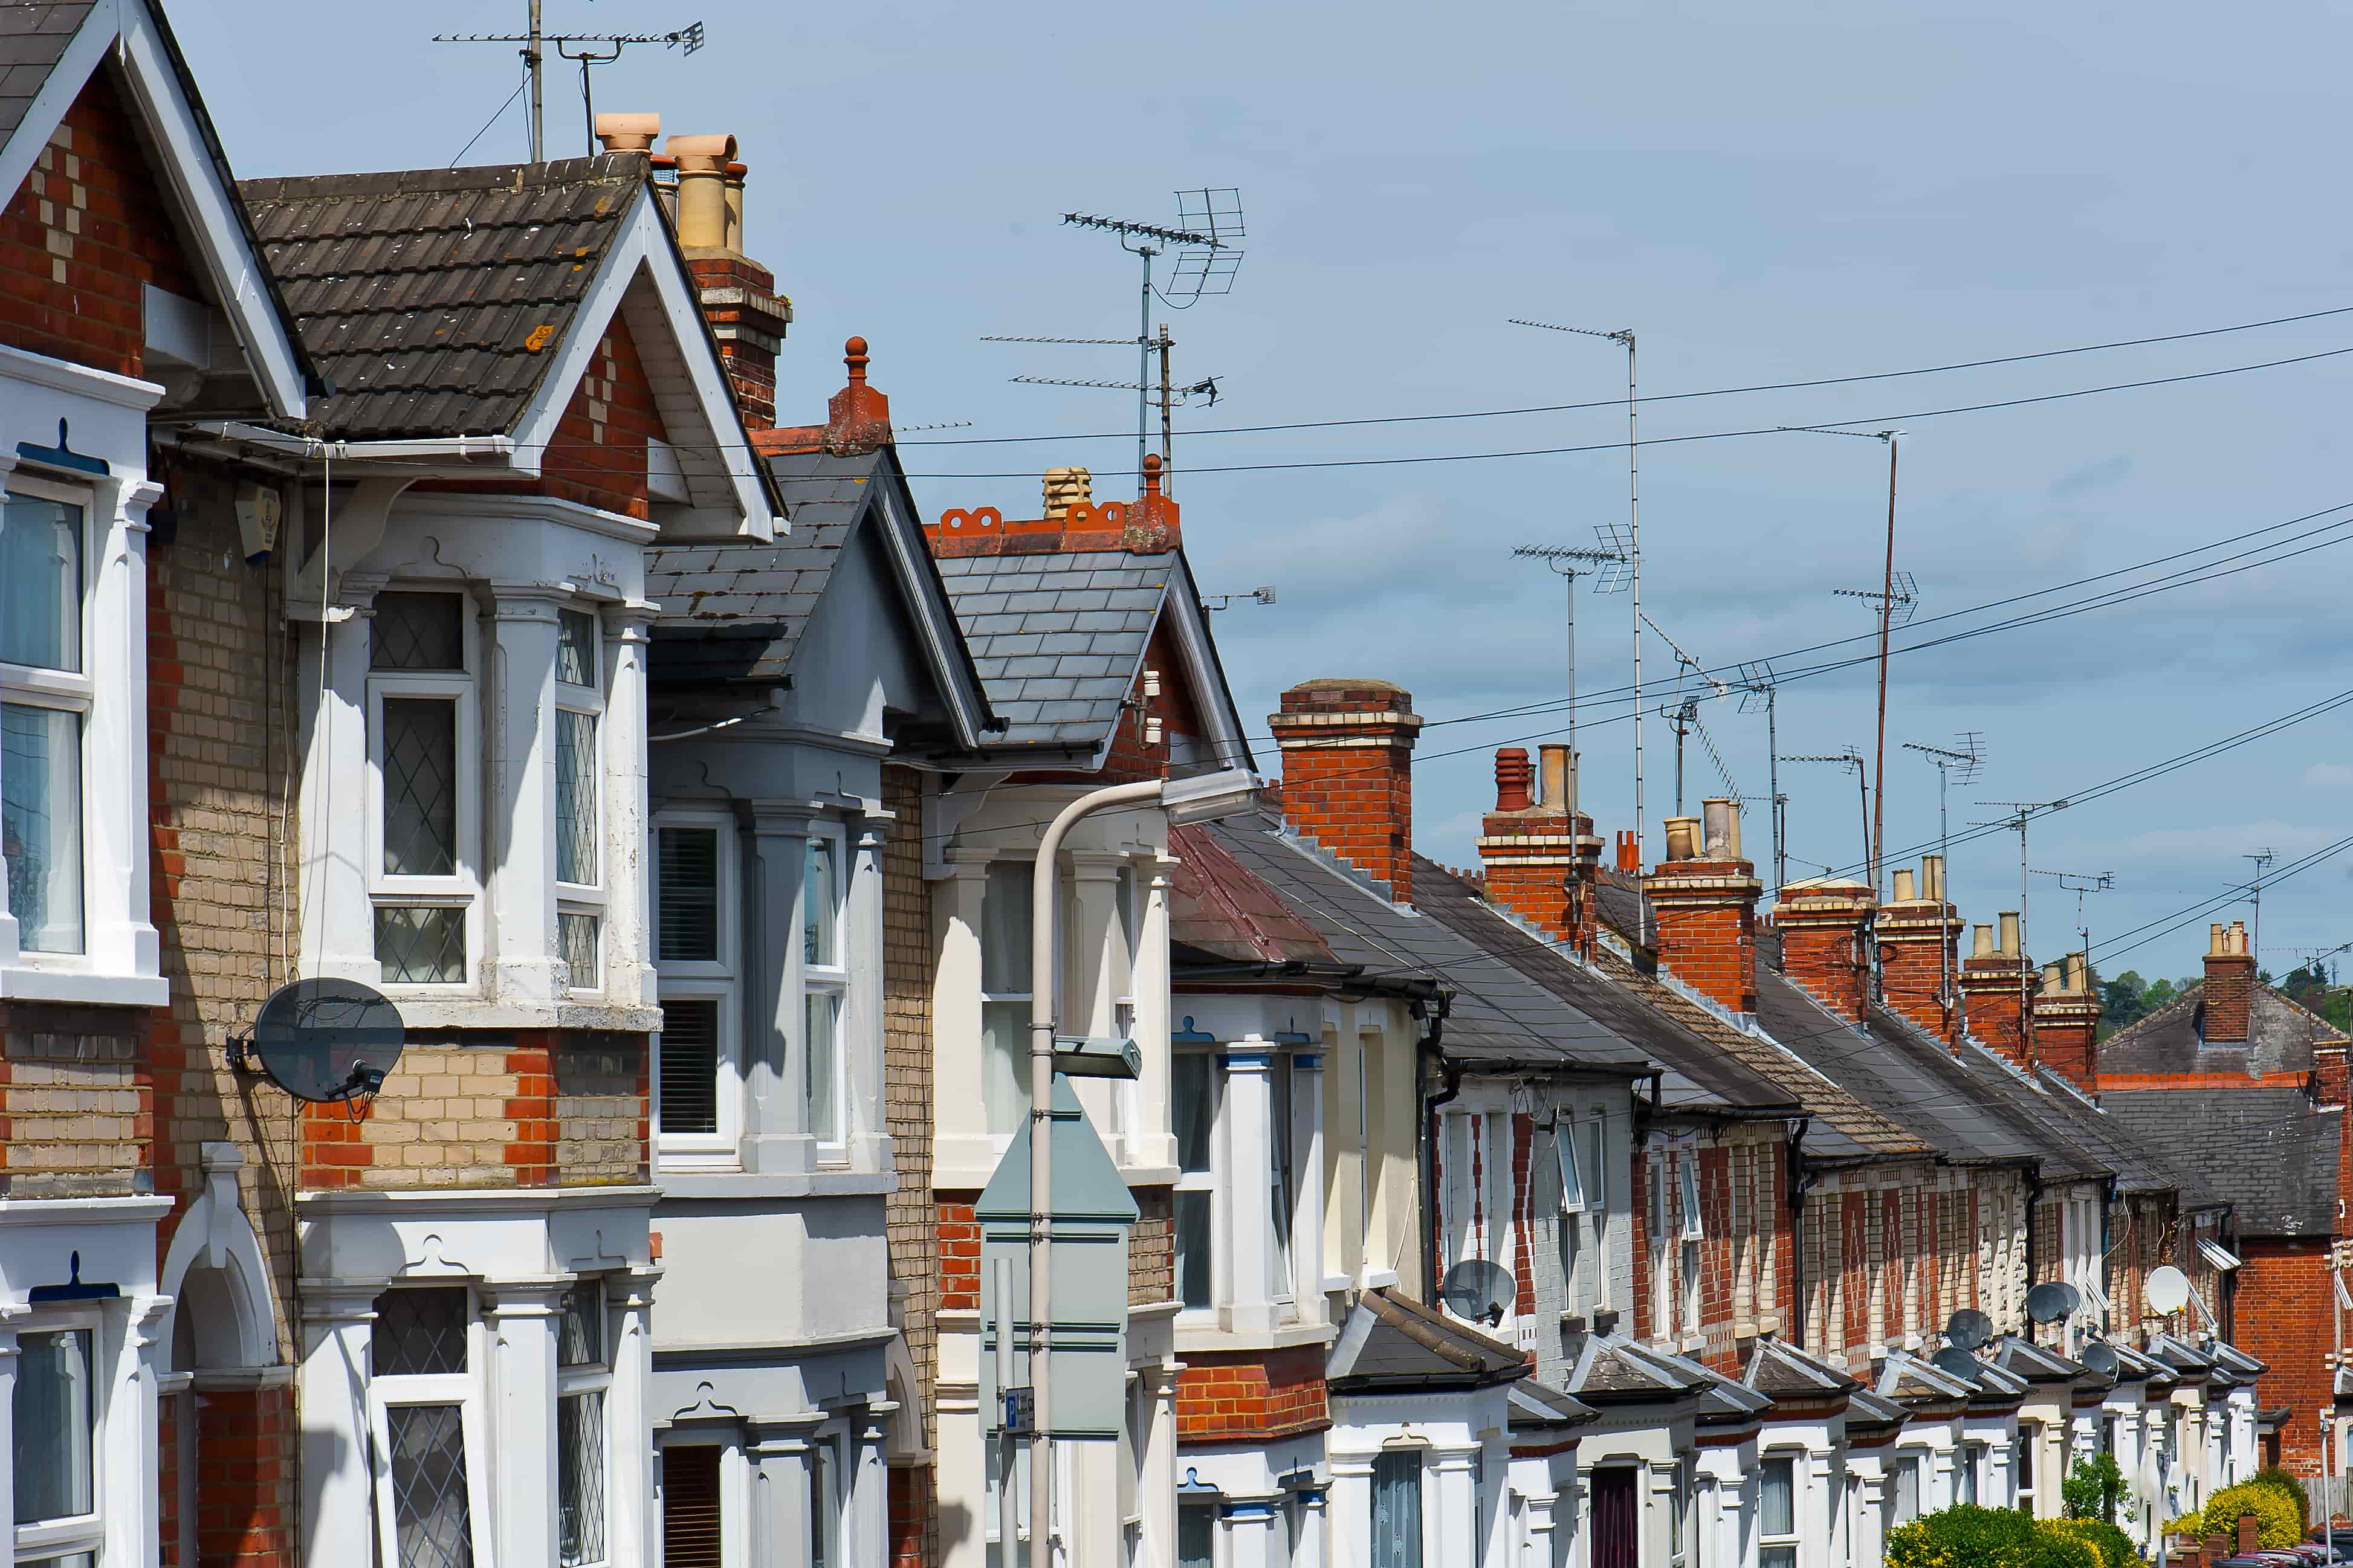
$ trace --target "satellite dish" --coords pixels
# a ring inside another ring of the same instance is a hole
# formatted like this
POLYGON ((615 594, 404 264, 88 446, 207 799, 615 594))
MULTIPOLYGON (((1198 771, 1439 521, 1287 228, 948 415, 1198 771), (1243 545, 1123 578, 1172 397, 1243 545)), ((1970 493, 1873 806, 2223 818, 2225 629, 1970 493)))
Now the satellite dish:
POLYGON ((1994 1326, 1988 1314, 1974 1309, 1962 1309, 1952 1315, 1946 1325, 1945 1336, 1950 1345, 1965 1352, 1971 1352, 1985 1344, 1993 1337, 1994 1326))
POLYGON ((1441 1283, 1441 1296, 1447 1307, 1460 1318, 1498 1324, 1513 1306, 1516 1292, 1513 1275, 1499 1265, 1482 1259, 1467 1259, 1449 1268, 1441 1283))
POLYGON ((2093 1342, 2086 1345, 2077 1357, 2080 1363, 2094 1373, 2105 1375, 2114 1375, 2121 1366, 2120 1359, 2115 1349, 2105 1342, 2093 1342))
POLYGON ((2025 1300, 2025 1309, 2030 1320, 2038 1324, 2048 1324, 2061 1321, 2073 1315, 2081 1304, 2080 1292, 2073 1285, 2061 1281, 2048 1281, 2031 1289, 2025 1300))
POLYGON ((1931 1359, 1933 1364, 1949 1375, 1974 1384, 1983 1370, 1979 1363, 1967 1350, 1949 1346, 1937 1352, 1931 1359))
POLYGON ((405 1037, 401 1017, 393 1004, 372 987, 344 979, 314 979, 283 986, 270 995, 258 1015, 249 1044, 249 1057, 273 1083, 299 1100, 315 1103, 341 1102, 377 1092, 400 1056, 405 1037))
POLYGON ((2179 1268, 2167 1264, 2153 1269, 2147 1278, 2144 1289, 2147 1304, 2160 1315, 2169 1315, 2179 1311, 2189 1304, 2191 1289, 2188 1278, 2179 1268))

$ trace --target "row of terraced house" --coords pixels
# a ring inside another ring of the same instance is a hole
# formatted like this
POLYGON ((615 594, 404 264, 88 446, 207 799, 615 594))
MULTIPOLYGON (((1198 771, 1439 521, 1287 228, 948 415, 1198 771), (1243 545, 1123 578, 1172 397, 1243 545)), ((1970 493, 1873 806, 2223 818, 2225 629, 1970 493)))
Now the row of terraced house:
MULTIPOLYGON (((2316 1476, 2342 1468, 2346 1038, 2259 983, 2242 941, 2217 927, 2204 987, 2105 1043, 2081 955, 2037 967, 2004 914, 1968 942, 1933 858, 1881 898, 1851 881, 1763 887, 1730 800, 1605 846, 1562 747, 1500 750, 1476 867, 1451 869, 1413 850, 1411 697, 1378 678, 1303 679, 1261 723, 1238 712, 1157 468, 1126 502, 1058 468, 1032 520, 913 492, 859 338, 822 421, 780 425, 776 374, 793 310, 743 239, 751 178, 733 140, 606 115, 596 157, 480 168, 237 181, 156 0, 84 0, 0 11, 0 1421, 14 1562, 52 1568, 1847 1568, 1876 1563, 1892 1526, 1958 1500, 2055 1512, 2072 1463, 2112 1452, 2134 1488, 2137 1539, 2269 1460, 2316 1476), (1031 1126, 1029 1014, 1042 993, 1064 1034, 1134 1041, 1134 1077, 1072 1080, 1126 1247, 1104 1428, 1053 1446, 1053 1515, 1031 1518, 991 1380, 984 1233, 1027 1218, 996 1178, 1031 1126), (260 1005, 298 980, 363 984, 397 1008, 405 1045, 380 1084, 298 1102, 254 1061, 260 1005), (1050 821, 1092 790, 1240 769, 1267 781, 1243 815, 1191 822, 1149 800, 1084 817, 1058 851, 1058 962, 1033 963, 1037 857, 1050 821), (2189 1277, 2192 1303, 2161 1312, 2145 1287, 2166 1266, 2189 1277)), ((1197 502, 1196 529, 1250 525, 1197 502)))

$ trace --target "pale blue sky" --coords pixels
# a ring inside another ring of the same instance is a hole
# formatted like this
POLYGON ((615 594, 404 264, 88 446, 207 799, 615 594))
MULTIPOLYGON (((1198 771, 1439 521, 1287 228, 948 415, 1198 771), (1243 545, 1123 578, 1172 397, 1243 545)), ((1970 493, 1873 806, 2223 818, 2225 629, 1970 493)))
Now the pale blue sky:
MULTIPOLYGON (((1499 407, 1616 395, 1624 366, 1613 346, 1505 326, 1521 315, 1641 332, 1644 389, 1660 393, 1882 370, 2215 326, 2352 304, 2339 73, 2353 24, 2316 5, 2232 16, 2189 5, 1732 5, 778 6, 724 0, 548 0, 552 28, 657 31, 702 17, 712 43, 691 60, 641 48, 598 77, 605 107, 661 110, 670 132, 733 131, 750 166, 749 244, 799 313, 780 374, 786 418, 818 417, 848 332, 866 335, 902 426, 969 418, 972 437, 1121 431, 1134 417, 1123 395, 1007 385, 1015 374, 1126 378, 1121 350, 984 344, 984 332, 1114 337, 1134 330, 1134 267, 1107 238, 1059 226, 1070 208, 1168 222, 1178 184, 1240 185, 1249 209, 1248 254, 1234 294, 1170 316, 1182 374, 1219 377, 1217 425, 1499 407)), ((1293 680, 1344 673, 1397 679, 1432 721, 1557 693, 1560 589, 1509 559, 1514 542, 1583 542, 1625 510, 1622 453, 1472 463, 1195 476, 1180 483, 1188 552, 1211 592, 1275 583, 1281 603, 1217 616, 1227 668, 1254 723, 1293 680)), ((1898 553, 1936 615, 2353 500, 2337 464, 2352 356, 2200 383, 1907 424, 1898 553)), ((1935 772, 1894 744, 1981 730, 1992 757, 1980 787, 1956 794, 1956 824, 1996 815, 1973 802, 2063 795, 2344 689, 2349 545, 2130 606, 1899 658, 1893 686, 1890 846, 1935 836, 1935 772)), ((523 0, 332 8, 286 0, 173 0, 170 9, 239 174, 279 174, 445 163, 513 86, 512 53, 427 42, 435 31, 512 31, 523 0)), ((1867 628, 1868 613, 1829 591, 1876 580, 1883 501, 1882 452, 1866 442, 1793 436, 1650 447, 1643 463, 1646 608, 1696 657, 1724 665, 1867 628)), ((2290 858, 2353 831, 2353 727, 2335 715, 2039 826, 2032 864, 2117 876, 2090 905, 2094 941, 2221 891, 2265 845, 2290 858)), ((1890 415, 2353 347, 2353 316, 2174 345, 1854 387, 1651 405, 1645 436, 1890 415)), ((1621 434, 1610 412, 1178 441, 1178 467, 1586 444, 1621 434)), ((1493 791, 1484 750, 1532 734, 1525 721, 1433 728, 1417 781, 1419 846, 1461 864, 1493 791)), ((2348 854, 2266 896, 2266 965, 2353 938, 2348 854)), ((1871 683, 1858 671, 1790 686, 1780 706, 1785 752, 1870 748, 1871 683)), ((1854 860, 1859 832, 1849 775, 1788 766, 1793 866, 1854 860)), ((906 447, 917 475, 1019 472, 1090 462, 1118 496, 1130 444, 906 447)), ((2017 905, 2017 841, 2005 836, 1956 852, 1955 893, 1972 920, 2017 905)), ((1605 835, 1630 823, 1628 725, 1586 735, 1587 803, 1605 835)), ((1627 674, 1625 599, 1583 601, 1581 684, 1612 688, 1627 674)), ((1034 479, 918 478, 926 511, 987 501, 1029 515, 1034 479)), ((1704 717, 1745 793, 1766 792, 1762 720, 1711 708, 1704 717)), ((2046 958, 2073 944, 2074 899, 2037 878, 2028 942, 2046 958)), ((2203 921, 2105 965, 2195 973, 2203 921)), ((1649 721, 1651 844, 1672 795, 1672 737, 1649 721)), ((551 151, 579 150, 577 91, 551 76, 551 151)), ((469 161, 522 157, 522 116, 511 111, 469 161)), ((1722 787, 1694 743, 1689 800, 1722 787)), ((1654 687, 1673 665, 1654 640, 1644 663, 1654 687)))

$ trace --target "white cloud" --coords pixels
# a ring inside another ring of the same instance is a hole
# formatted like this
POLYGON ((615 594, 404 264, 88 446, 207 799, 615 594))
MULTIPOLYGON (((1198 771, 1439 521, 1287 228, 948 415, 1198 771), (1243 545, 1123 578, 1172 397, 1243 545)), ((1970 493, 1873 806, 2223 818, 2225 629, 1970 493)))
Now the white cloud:
POLYGON ((2300 782, 2310 788, 2339 788, 2353 786, 2353 763, 2321 762, 2309 764, 2300 775, 2300 782))
POLYGON ((2179 860, 2225 859, 2266 849, 2275 852, 2283 861, 2293 859, 2333 843, 2340 835, 2331 828, 2268 821, 2151 830, 2124 839, 2119 847, 2125 856, 2179 860))

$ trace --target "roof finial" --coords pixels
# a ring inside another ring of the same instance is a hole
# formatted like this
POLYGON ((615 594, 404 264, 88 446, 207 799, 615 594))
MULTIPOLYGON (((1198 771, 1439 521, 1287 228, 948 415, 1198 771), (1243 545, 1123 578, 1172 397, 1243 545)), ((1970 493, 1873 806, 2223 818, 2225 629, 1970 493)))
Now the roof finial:
POLYGON ((1158 454, 1147 454, 1144 460, 1144 480, 1146 498, 1157 498, 1161 495, 1163 459, 1158 454))
POLYGON ((850 384, 864 384, 867 379, 867 367, 870 356, 867 342, 860 336, 852 335, 845 342, 845 361, 850 384))

